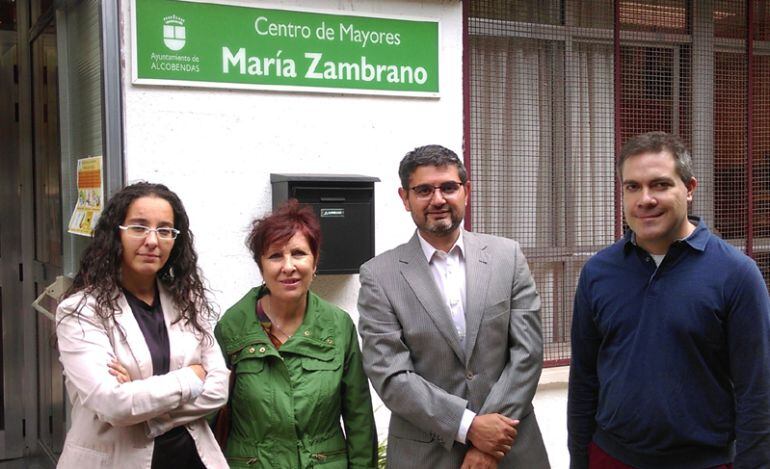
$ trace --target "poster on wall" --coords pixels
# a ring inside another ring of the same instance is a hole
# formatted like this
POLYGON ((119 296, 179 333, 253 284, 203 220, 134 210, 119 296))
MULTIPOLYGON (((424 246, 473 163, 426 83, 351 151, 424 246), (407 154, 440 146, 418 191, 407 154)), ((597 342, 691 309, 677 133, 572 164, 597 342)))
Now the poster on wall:
POLYGON ((104 196, 102 178, 103 160, 101 155, 77 160, 77 184, 78 196, 76 205, 68 225, 68 231, 74 234, 92 237, 94 228, 103 209, 104 196))
POLYGON ((141 85, 189 86, 240 89, 265 89, 285 91, 394 95, 420 97, 439 97, 439 21, 423 19, 363 16, 353 13, 340 14, 175 0, 132 0, 132 82, 141 85))

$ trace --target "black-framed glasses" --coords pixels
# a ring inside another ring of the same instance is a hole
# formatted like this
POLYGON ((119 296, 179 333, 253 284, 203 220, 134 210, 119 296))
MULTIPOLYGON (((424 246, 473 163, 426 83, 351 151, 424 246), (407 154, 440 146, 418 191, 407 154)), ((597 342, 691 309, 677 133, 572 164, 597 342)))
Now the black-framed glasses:
POLYGON ((418 198, 426 199, 431 198, 436 190, 439 190, 444 197, 451 197, 457 193, 463 185, 461 182, 455 181, 447 181, 438 185, 424 184, 417 185, 409 188, 415 193, 418 198))
POLYGON ((158 238, 162 240, 172 240, 176 239, 180 231, 174 228, 168 227, 151 228, 143 225, 129 225, 127 226, 119 225, 119 229, 127 233, 127 235, 133 238, 146 238, 151 232, 155 232, 158 238))

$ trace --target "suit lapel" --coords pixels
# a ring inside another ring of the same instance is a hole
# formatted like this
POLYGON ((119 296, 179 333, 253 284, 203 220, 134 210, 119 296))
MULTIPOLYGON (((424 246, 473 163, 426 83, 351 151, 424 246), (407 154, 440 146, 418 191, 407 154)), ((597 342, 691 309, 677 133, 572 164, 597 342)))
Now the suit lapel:
POLYGON ((466 327, 466 338, 465 342, 466 350, 465 356, 470 359, 475 346, 486 302, 487 289, 491 279, 491 273, 488 267, 488 259, 489 253, 486 245, 473 233, 465 231, 463 235, 465 251, 466 279, 466 303, 465 307, 466 327))
MULTIPOLYGON (((124 295, 121 291, 118 301, 120 311, 116 313, 114 317, 116 322, 122 327, 125 334, 126 343, 135 361, 135 364, 139 371, 142 379, 147 378, 153 375, 152 359, 143 334, 124 295)), ((123 365, 130 368, 128 364, 123 365)))
POLYGON ((421 248, 416 233, 407 245, 399 260, 401 273, 409 286, 417 297, 423 308, 434 323, 436 327, 461 361, 465 363, 465 355, 462 349, 447 306, 443 300, 443 296, 434 281, 433 274, 421 248))

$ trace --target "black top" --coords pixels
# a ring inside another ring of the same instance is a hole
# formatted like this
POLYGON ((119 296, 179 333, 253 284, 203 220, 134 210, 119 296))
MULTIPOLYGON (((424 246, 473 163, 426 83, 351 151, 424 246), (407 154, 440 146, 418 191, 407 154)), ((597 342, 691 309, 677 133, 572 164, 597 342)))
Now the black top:
POLYGON ((135 296, 127 290, 124 289, 124 293, 135 318, 143 334, 152 358, 153 370, 153 375, 162 375, 169 372, 170 352, 168 334, 165 323, 164 315, 160 301, 159 294, 159 290, 156 288, 153 305, 149 305, 135 296))
MULTIPOLYGON (((149 305, 135 296, 127 290, 123 289, 128 303, 143 335, 150 352, 153 366, 153 375, 162 375, 170 372, 170 351, 168 333, 159 295, 159 290, 156 288, 153 304, 149 305)), ((169 468, 192 468, 203 467, 199 459, 194 441, 184 426, 178 426, 155 438, 155 443, 152 462, 152 469, 169 468)))

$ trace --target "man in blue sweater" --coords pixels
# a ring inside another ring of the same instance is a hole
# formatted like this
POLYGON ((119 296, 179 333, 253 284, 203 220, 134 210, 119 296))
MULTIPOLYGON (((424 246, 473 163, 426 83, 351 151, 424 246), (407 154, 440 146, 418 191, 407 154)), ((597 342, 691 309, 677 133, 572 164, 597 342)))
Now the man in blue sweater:
POLYGON ((696 469, 717 468, 770 468, 770 301, 764 280, 754 261, 709 231, 704 222, 687 214, 696 184, 688 151, 677 137, 659 131, 631 138, 622 149, 617 168, 622 185, 624 214, 630 230, 623 239, 596 254, 583 268, 575 297, 568 409, 569 446, 572 469, 656 468, 696 469))

